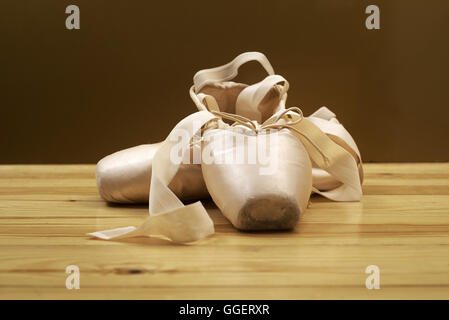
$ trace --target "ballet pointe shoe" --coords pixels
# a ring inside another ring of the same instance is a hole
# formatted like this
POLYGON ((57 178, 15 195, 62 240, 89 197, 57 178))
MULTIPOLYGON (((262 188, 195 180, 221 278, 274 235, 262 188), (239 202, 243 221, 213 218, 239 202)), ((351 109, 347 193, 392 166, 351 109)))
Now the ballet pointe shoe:
MULTIPOLYGON (((281 76, 275 75, 272 67, 263 55, 258 53, 246 53, 241 55, 229 64, 221 67, 200 71, 194 77, 195 86, 191 90, 191 95, 199 110, 220 111, 234 114, 262 123, 273 114, 284 112, 289 85, 281 76), (244 60, 245 55, 253 55, 254 60, 259 61, 269 75, 264 80, 251 86, 222 81, 231 79, 238 74, 238 66, 234 69, 230 68, 231 64, 239 65, 239 59, 244 60), (231 91, 233 94, 223 94, 226 90, 231 91)), ((350 134, 338 121, 334 113, 324 106, 307 118, 311 123, 303 127, 311 128, 312 124, 324 133, 335 143, 352 155, 357 167, 357 173, 353 170, 353 164, 348 165, 349 170, 338 169, 334 175, 323 168, 312 160, 313 191, 336 201, 359 201, 361 196, 361 184, 363 180, 363 170, 360 152, 350 134), (359 186, 354 186, 353 178, 356 174, 360 181, 359 186), (346 183, 351 185, 349 193, 347 186, 342 186, 346 183)), ((321 142, 326 146, 330 143, 319 134, 315 129, 311 129, 321 142)), ((344 156, 345 160, 348 154, 344 156)))
POLYGON ((227 65, 223 67, 200 71, 194 77, 195 86, 191 89, 191 95, 199 110, 206 110, 216 115, 219 119, 215 128, 207 129, 203 132, 202 156, 202 169, 207 188, 212 198, 225 217, 239 230, 286 230, 295 228, 301 214, 307 208, 312 186, 311 162, 305 147, 288 129, 267 131, 261 125, 276 114, 284 111, 289 83, 279 75, 270 74, 272 68, 264 58, 258 60, 269 74, 265 79, 252 85, 241 84, 228 81, 237 74, 237 70, 223 70, 231 67, 227 65), (258 159, 252 162, 247 159, 256 157, 254 152, 265 144, 266 157, 262 163, 258 159), (241 163, 230 160, 241 156, 241 163))
POLYGON ((297 224, 300 214, 304 212, 307 207, 312 185, 311 164, 309 157, 303 145, 289 131, 284 129, 278 132, 254 135, 251 130, 243 130, 238 133, 226 128, 208 131, 204 137, 204 141, 214 141, 204 143, 204 150, 212 149, 210 157, 207 161, 203 159, 202 169, 206 184, 212 198, 225 217, 239 230, 284 230, 293 229, 297 224), (263 164, 258 161, 254 163, 223 163, 222 155, 236 154, 240 152, 248 155, 264 143, 269 143, 268 155, 263 164), (235 145, 226 147, 226 139, 237 141, 235 145))
MULTIPOLYGON (((157 143, 153 144, 145 144, 119 151, 105 157, 98 162, 96 168, 96 178, 97 186, 100 196, 106 201, 116 203, 148 203, 150 188, 150 184, 153 158, 162 143, 157 143)), ((208 192, 202 176, 202 173, 200 164, 181 164, 175 176, 169 185, 169 187, 181 200, 186 201, 208 198, 208 192)))
MULTIPOLYGON (((119 151, 105 157, 98 162, 96 168, 96 178, 98 191, 101 197, 106 201, 114 203, 147 203, 149 198, 152 163, 153 157, 162 143, 146 144, 119 151)), ((237 108, 242 115, 251 114, 256 114, 256 118, 260 120, 260 116, 252 111, 259 105, 264 116, 273 113, 275 108, 284 107, 286 96, 279 90, 280 86, 273 86, 277 82, 282 82, 284 78, 277 76, 272 80, 263 82, 263 88, 261 84, 250 85, 228 81, 210 81, 209 78, 215 76, 207 70, 202 70, 195 75, 197 81, 202 78, 204 86, 201 93, 191 95, 195 100, 206 98, 203 102, 210 101, 210 96, 215 96, 221 104, 221 108, 229 112, 235 113, 237 108), (256 107, 251 106, 252 100, 261 98, 265 101, 256 101, 256 107), (267 90, 264 94, 260 88, 267 90)), ((178 171, 168 187, 183 201, 188 201, 202 199, 209 197, 207 189, 202 176, 201 166, 197 164, 191 164, 187 162, 179 167, 178 171)), ((255 60, 260 62, 269 73, 273 73, 272 68, 265 56, 260 53, 244 53, 236 59, 243 63, 255 60)), ((198 110, 209 110, 200 102, 196 102, 198 110)))

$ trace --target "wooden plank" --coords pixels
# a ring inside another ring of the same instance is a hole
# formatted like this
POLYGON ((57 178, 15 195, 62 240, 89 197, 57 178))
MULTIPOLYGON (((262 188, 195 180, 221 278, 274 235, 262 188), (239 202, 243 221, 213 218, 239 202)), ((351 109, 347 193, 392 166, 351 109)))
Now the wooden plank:
POLYGON ((341 287, 329 285, 323 286, 277 287, 262 288, 252 287, 198 287, 192 286, 179 288, 155 287, 142 287, 130 289, 124 286, 105 289, 101 287, 86 287, 81 283, 81 290, 70 290, 45 286, 37 288, 19 287, 0 287, 0 299, 23 299, 27 297, 31 299, 71 299, 75 300, 84 299, 156 299, 169 300, 182 299, 186 300, 207 299, 215 299, 234 300, 240 297, 255 299, 284 299, 288 300, 307 299, 370 299, 374 300, 385 299, 424 299, 429 300, 442 299, 449 300, 449 291, 447 287, 429 286, 396 287, 398 286, 383 287, 379 290, 368 290, 364 288, 349 286, 344 286, 344 293, 341 287))
POLYGON ((94 165, 47 166, 0 166, 0 298, 55 299, 117 298, 136 299, 295 299, 310 298, 383 299, 398 298, 449 299, 449 163, 437 164, 365 164, 365 193, 361 203, 336 203, 316 196, 312 197, 310 207, 301 217, 297 228, 290 232, 245 233, 236 231, 209 200, 206 206, 216 226, 216 234, 195 244, 174 245, 165 240, 156 238, 139 238, 110 242, 91 239, 85 233, 103 229, 138 224, 148 215, 147 205, 109 205, 103 202, 96 192, 94 165), (65 286, 65 268, 72 263, 80 267, 81 274, 81 290, 67 290, 65 286), (365 286, 365 268, 371 264, 378 265, 381 271, 381 290, 367 290, 365 286))
POLYGON ((363 188, 364 194, 391 195, 395 194, 400 195, 414 194, 429 195, 433 195, 437 194, 444 195, 449 195, 449 163, 372 163, 364 165, 365 179, 363 188))

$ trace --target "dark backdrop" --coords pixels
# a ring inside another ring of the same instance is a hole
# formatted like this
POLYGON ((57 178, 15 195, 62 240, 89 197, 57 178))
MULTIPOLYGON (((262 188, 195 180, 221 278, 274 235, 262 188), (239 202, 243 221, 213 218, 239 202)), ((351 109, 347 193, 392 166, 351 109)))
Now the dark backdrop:
MULTIPOLYGON (((449 161, 449 111, 449 1, 372 0, 256 1, 233 0, 165 1, 47 0, 43 1, 3 0, 0 4, 0 49, 1 163, 91 163, 116 150, 143 143, 161 141, 176 123, 195 109, 187 93, 196 70, 224 64, 243 51, 262 51, 267 55, 277 72, 287 78, 291 84, 288 105, 301 107, 307 115, 323 104, 336 113, 358 142, 365 161, 449 161), (79 5, 81 13, 81 30, 65 29, 65 7, 70 4, 79 5), (365 7, 373 3, 380 7, 381 30, 365 29, 365 7)), ((252 64, 242 70, 241 81, 259 81, 264 74, 252 64)))

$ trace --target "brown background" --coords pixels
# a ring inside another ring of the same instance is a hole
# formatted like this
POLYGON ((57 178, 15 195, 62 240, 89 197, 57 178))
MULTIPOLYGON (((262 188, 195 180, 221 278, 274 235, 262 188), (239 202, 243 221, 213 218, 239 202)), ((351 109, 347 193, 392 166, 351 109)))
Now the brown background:
MULTIPOLYGON (((1 163, 94 163, 105 155, 122 148, 163 139, 177 122, 196 109, 187 94, 196 70, 224 64, 243 51, 262 51, 267 55, 277 72, 287 78, 291 84, 288 105, 301 107, 307 115, 323 104, 330 107, 355 137, 365 161, 449 161, 449 111, 449 1, 364 0, 266 1, 223 0, 177 1, 74 1, 48 0, 44 1, 4 0, 0 3, 0 46, 1 163), (381 30, 368 31, 365 27, 365 7, 370 4, 378 4, 381 11, 381 30), (65 30, 65 6, 77 3, 81 12, 81 30, 65 30)), ((252 64, 242 70, 240 80, 254 82, 264 76, 257 66, 252 64)))

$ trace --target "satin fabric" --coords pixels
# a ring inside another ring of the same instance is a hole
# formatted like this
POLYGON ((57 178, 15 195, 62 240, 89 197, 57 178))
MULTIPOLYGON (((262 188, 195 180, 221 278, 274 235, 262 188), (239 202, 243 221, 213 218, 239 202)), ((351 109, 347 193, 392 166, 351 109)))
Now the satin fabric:
POLYGON ((291 218, 280 226, 278 221, 283 221, 282 214, 291 214, 284 212, 286 207, 301 214, 307 207, 312 185, 311 164, 307 152, 301 142, 291 134, 289 130, 283 129, 271 134, 276 136, 271 138, 264 134, 255 134, 250 130, 243 129, 239 133, 224 127, 224 129, 208 130, 205 135, 204 151, 208 148, 209 144, 213 143, 211 158, 213 159, 213 163, 206 163, 203 158, 202 170, 209 192, 216 205, 235 227, 246 230, 257 229, 286 229, 293 228, 296 224, 298 216, 291 218), (244 160, 242 164, 230 163, 223 163, 223 155, 235 155, 237 150, 243 150, 245 154, 257 150, 257 146, 265 142, 270 141, 266 161, 258 160, 255 164, 244 160), (254 202, 263 200, 267 210, 258 206, 257 212, 250 212, 252 221, 251 225, 245 222, 248 217, 242 217, 244 207, 254 202), (237 142, 233 145, 227 146, 224 140, 230 138, 237 142), (276 206, 275 210, 270 210, 271 206, 276 206), (283 205, 278 205, 281 200, 283 205))
MULTIPOLYGON (((122 150, 105 157, 99 161, 96 167, 96 180, 99 193, 103 199, 109 202, 120 203, 147 203, 149 198, 152 164, 153 157, 162 143, 146 144, 122 150)), ((209 196, 202 174, 201 165, 197 164, 181 164, 175 176, 168 186, 183 201, 203 199, 209 196)))

